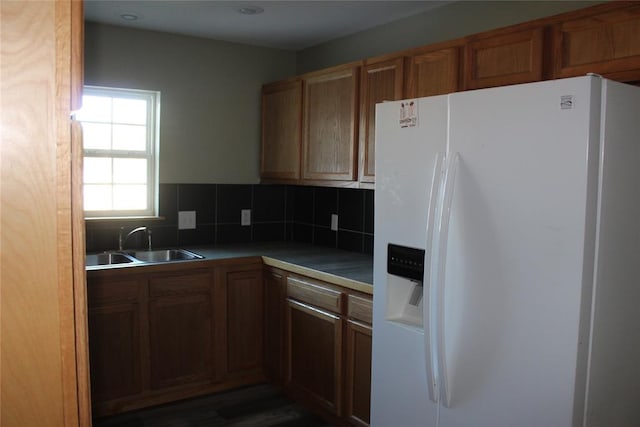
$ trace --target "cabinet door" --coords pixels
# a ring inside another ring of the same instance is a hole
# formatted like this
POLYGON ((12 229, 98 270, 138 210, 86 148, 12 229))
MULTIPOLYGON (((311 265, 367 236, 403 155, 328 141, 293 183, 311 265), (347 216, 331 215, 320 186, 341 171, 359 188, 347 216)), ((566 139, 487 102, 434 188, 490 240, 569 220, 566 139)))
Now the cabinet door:
POLYGON ((346 323, 346 330, 345 343, 346 348, 345 373, 345 416, 352 425, 365 426, 369 424, 370 418, 371 370, 372 331, 371 327, 372 317, 372 299, 368 296, 349 295, 347 313, 349 319, 346 323))
POLYGON ((403 91, 403 70, 404 58, 397 58, 392 60, 368 64, 362 68, 361 73, 359 151, 359 182, 375 182, 375 103, 402 99, 403 91))
POLYGON ((197 270, 192 272, 182 272, 162 277, 158 276, 150 278, 149 323, 150 367, 150 381, 152 390, 187 384, 202 383, 212 383, 216 378, 214 367, 214 350, 216 346, 214 340, 213 321, 214 311, 212 285, 213 287, 213 275, 207 270, 197 270))
POLYGON ((226 368, 227 376, 236 376, 245 377, 249 375, 263 376, 262 362, 263 358, 263 294, 262 267, 258 264, 252 264, 248 266, 225 267, 221 270, 224 277, 222 281, 226 298, 226 368))
POLYGON ((302 105, 302 80, 293 81, 279 82, 263 86, 262 94, 262 136, 261 159, 261 177, 269 179, 300 179, 301 147, 302 105))
POLYGON ((341 180, 352 181, 356 179, 356 152, 358 67, 351 66, 328 72, 315 73, 304 77, 304 120, 303 149, 303 178, 310 180, 341 180))
POLYGON ((265 374, 270 381, 279 385, 283 384, 284 376, 284 328, 285 306, 284 274, 281 270, 270 268, 264 270, 264 362, 265 374))
POLYGON ((533 29, 504 34, 501 30, 497 35, 483 34, 480 39, 471 39, 466 46, 465 65, 465 89, 473 89, 491 87, 530 82, 542 80, 543 62, 543 29, 538 27, 533 29))
POLYGON ((134 279, 113 279, 89 280, 87 288, 88 298, 88 323, 90 339, 89 344, 90 371, 92 398, 95 407, 105 402, 141 393, 144 388, 144 373, 147 367, 145 347, 143 343, 143 323, 145 304, 146 281, 134 279))
POLYGON ((304 400, 312 403, 337 416, 341 415, 342 381, 342 319, 338 316, 289 299, 287 305, 286 325, 287 331, 287 387, 295 394, 304 400))
POLYGON ((460 89, 459 80, 460 82, 459 47, 452 47, 450 48, 433 50, 419 51, 410 56, 407 60, 405 98, 416 98, 443 94, 455 92, 460 89))
POLYGON ((346 388, 346 411, 345 415, 352 424, 362 426, 368 425, 370 420, 370 404, 371 370, 372 332, 371 326, 350 320, 346 324, 346 388))
POLYGON ((555 46, 554 77, 557 78, 581 75, 591 72, 617 78, 616 73, 623 73, 621 80, 636 80, 640 78, 640 14, 640 7, 637 3, 626 4, 621 2, 624 8, 616 10, 611 10, 611 4, 605 11, 594 14, 590 9, 585 15, 575 19, 560 23, 554 26, 554 42, 555 46), (631 74, 627 79, 624 75, 625 71, 631 74))

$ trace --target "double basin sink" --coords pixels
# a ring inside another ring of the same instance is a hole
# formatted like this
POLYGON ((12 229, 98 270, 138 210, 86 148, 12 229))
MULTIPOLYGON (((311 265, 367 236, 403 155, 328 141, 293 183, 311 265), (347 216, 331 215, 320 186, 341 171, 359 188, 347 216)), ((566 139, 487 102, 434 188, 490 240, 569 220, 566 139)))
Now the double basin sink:
POLYGON ((179 261, 200 259, 204 256, 182 249, 162 249, 164 250, 138 251, 125 251, 107 252, 96 254, 88 254, 86 257, 86 266, 95 266, 119 264, 138 263, 153 263, 179 261))

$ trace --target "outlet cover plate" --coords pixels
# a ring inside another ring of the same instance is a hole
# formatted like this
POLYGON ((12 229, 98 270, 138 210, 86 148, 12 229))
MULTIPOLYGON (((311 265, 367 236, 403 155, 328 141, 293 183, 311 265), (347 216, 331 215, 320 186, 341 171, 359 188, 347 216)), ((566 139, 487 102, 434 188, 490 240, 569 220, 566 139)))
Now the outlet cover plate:
POLYGON ((338 215, 336 214, 332 214, 331 217, 331 230, 333 231, 337 231, 338 229, 338 215))
POLYGON ((178 211, 178 229, 182 230, 183 229, 196 229, 196 211, 178 211))
POLYGON ((242 209, 241 212, 241 226, 247 226, 251 225, 251 210, 249 209, 242 209))

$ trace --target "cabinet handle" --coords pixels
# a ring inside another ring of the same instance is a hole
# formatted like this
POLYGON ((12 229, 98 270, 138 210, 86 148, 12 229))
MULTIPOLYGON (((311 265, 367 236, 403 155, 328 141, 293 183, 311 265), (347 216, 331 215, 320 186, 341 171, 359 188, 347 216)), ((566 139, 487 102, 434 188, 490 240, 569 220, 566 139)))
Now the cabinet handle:
POLYGON ((308 311, 313 312, 309 314, 317 314, 321 315, 325 317, 329 317, 335 320, 339 320, 341 318, 334 314, 330 313, 309 305, 287 298, 287 301, 292 305, 294 305, 304 309, 304 311, 308 311))

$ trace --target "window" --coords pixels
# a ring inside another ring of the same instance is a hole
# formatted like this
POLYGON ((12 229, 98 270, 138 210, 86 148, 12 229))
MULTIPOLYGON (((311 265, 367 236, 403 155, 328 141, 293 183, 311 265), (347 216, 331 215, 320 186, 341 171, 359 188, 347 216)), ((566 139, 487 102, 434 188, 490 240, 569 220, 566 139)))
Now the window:
POLYGON ((104 217, 157 216, 158 141, 160 92, 100 87, 84 86, 83 105, 77 116, 83 127, 84 165, 84 204, 85 218, 104 217))

